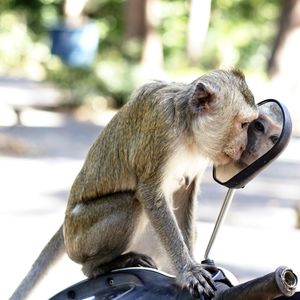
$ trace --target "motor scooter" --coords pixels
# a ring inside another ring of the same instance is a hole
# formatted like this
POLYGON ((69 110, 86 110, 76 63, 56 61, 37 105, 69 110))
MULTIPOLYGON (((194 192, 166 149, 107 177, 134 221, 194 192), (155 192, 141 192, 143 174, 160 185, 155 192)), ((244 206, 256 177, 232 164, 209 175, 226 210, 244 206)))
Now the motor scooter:
MULTIPOLYGON (((278 267, 274 272, 239 285, 234 275, 229 271, 216 265, 210 257, 210 252, 221 226, 223 223, 234 196, 236 190, 242 188, 260 172, 270 164, 286 147, 291 137, 292 125, 290 115, 286 107, 278 101, 273 99, 268 99, 259 103, 259 118, 250 124, 248 131, 248 144, 239 162, 231 163, 225 166, 213 166, 213 178, 220 184, 227 187, 228 191, 222 205, 207 247, 202 264, 212 275, 216 287, 215 300, 264 300, 273 299, 282 300, 287 299, 300 300, 300 292, 295 292, 298 278, 290 268, 283 266, 278 267)), ((88 299, 103 300, 113 299, 118 300, 144 299, 149 300, 155 299, 174 300, 189 300, 194 299, 186 288, 182 288, 174 276, 155 269, 139 267, 114 270, 97 278, 87 279, 65 289, 54 296, 50 300, 88 299)), ((204 295, 199 298, 205 300, 204 295)))

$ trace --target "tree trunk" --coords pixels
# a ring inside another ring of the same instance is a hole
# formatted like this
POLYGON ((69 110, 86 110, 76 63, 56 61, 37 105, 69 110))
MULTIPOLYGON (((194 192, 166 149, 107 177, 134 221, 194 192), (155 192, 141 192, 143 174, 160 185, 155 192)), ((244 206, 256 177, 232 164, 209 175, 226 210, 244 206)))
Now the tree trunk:
POLYGON ((128 39, 139 39, 144 40, 144 39, 146 35, 146 0, 127 0, 125 3, 125 18, 126 22, 125 29, 125 38, 128 39))
POLYGON ((187 55, 189 63, 192 65, 199 63, 200 59, 201 51, 203 47, 209 24, 211 8, 211 0, 190 0, 190 8, 187 39, 187 55))
POLYGON ((269 62, 268 70, 271 80, 269 95, 279 99, 284 102, 285 102, 291 114, 293 122, 293 133, 299 135, 300 135, 300 117, 299 113, 300 108, 300 104, 298 100, 300 96, 299 74, 300 66, 299 54, 300 50, 300 0, 284 0, 282 14, 279 24, 279 29, 277 37, 276 36, 273 52, 269 62))
POLYGON ((284 72, 286 69, 291 67, 294 63, 298 61, 299 52, 300 46, 299 42, 300 38, 300 0, 284 0, 283 3, 283 8, 281 18, 279 24, 279 30, 277 35, 268 67, 268 70, 271 77, 275 76, 276 74, 284 72))
POLYGON ((142 70, 141 79, 142 81, 149 78, 158 78, 162 72, 163 60, 163 49, 160 35, 158 32, 158 28, 160 21, 159 13, 160 13, 160 0, 126 0, 125 13, 126 24, 125 35, 126 41, 133 39, 140 39, 142 42, 141 69, 142 70))
POLYGON ((63 12, 64 10, 65 21, 68 25, 72 26, 76 26, 81 24, 84 20, 83 15, 83 11, 88 1, 89 0, 65 0, 64 5, 63 12))
POLYGON ((157 29, 159 25, 160 21, 159 13, 160 11, 160 0, 146 0, 146 22, 147 28, 142 57, 142 66, 144 70, 146 77, 150 77, 155 78, 159 77, 162 73, 163 65, 163 49, 160 35, 157 29))

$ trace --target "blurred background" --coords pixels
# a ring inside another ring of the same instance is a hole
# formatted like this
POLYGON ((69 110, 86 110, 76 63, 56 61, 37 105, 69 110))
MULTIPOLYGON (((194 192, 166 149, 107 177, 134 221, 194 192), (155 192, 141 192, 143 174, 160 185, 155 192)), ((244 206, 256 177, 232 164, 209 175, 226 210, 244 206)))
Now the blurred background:
MULTIPOLYGON (((210 69, 237 67, 244 72, 257 101, 272 97, 283 102, 290 111, 293 121, 293 134, 290 144, 280 158, 244 188, 238 191, 229 214, 212 251, 212 257, 219 265, 229 268, 241 282, 274 271, 278 265, 287 265, 300 273, 300 189, 299 185, 300 173, 300 116, 299 111, 300 81, 300 0, 255 0, 251 1, 239 0, 126 0, 0 0, 0 100, 0 233, 2 238, 0 252, 0 266, 1 298, 6 300, 23 277, 42 248, 62 223, 70 186, 81 167, 87 151, 103 127, 126 101, 134 88, 150 79, 178 80, 189 82, 210 69)), ((213 181, 210 167, 206 173, 199 197, 197 258, 201 259, 225 194, 227 190, 213 181)), ((83 278, 79 266, 64 257, 47 276, 45 280, 36 290, 31 299, 45 299, 83 278)))

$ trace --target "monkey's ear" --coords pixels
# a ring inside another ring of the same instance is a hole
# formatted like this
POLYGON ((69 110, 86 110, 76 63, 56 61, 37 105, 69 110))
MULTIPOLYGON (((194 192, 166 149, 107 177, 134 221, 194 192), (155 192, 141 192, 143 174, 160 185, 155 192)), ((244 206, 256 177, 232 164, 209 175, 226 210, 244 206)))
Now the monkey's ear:
POLYGON ((192 95, 191 104, 192 108, 197 112, 206 112, 212 109, 212 105, 214 101, 215 95, 211 89, 200 82, 199 81, 196 85, 193 96, 192 95))

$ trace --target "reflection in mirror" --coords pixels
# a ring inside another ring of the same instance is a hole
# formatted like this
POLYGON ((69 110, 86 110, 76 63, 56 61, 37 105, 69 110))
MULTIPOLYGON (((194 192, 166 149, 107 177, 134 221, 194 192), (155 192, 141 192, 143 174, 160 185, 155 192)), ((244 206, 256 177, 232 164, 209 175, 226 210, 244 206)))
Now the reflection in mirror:
POLYGON ((250 124, 248 130, 248 141, 246 149, 242 154, 240 160, 236 162, 231 162, 226 165, 215 167, 215 177, 221 182, 226 182, 230 179, 270 150, 278 141, 282 131, 283 125, 283 111, 277 102, 270 101, 272 102, 266 102, 259 106, 259 117, 250 124))

